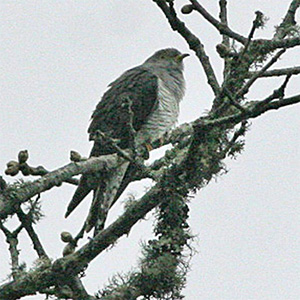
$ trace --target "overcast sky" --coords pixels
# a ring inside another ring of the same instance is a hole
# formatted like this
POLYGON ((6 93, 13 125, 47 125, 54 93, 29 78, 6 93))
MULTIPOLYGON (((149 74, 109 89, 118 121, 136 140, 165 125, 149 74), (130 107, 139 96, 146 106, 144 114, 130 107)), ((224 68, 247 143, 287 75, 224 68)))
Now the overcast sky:
MULTIPOLYGON (((1 172, 3 176, 6 163, 15 158, 19 150, 28 149, 31 165, 41 165, 51 170, 67 164, 70 150, 76 150, 87 156, 91 147, 86 133, 92 111, 109 83, 127 69, 141 63, 156 50, 167 47, 175 47, 184 52, 190 52, 182 38, 172 31, 157 6, 151 0, 70 1, 55 1, 1 0, 0 5, 1 63, 0 160, 1 172)), ((228 173, 199 192, 192 201, 190 222, 193 234, 197 236, 193 246, 198 250, 191 262, 191 270, 184 293, 188 300, 300 299, 300 248, 299 149, 300 145, 299 128, 299 116, 300 110, 299 105, 268 113, 252 121, 251 130, 247 135, 245 152, 234 161, 227 160, 228 173)), ((68 203, 74 190, 73 186, 65 184, 42 195, 43 210, 46 216, 36 227, 48 253, 54 259, 60 257, 63 246, 59 239, 60 232, 64 230, 76 233, 86 216, 90 200, 86 200, 66 221, 63 217, 68 203)), ((140 242, 151 238, 152 219, 150 213, 146 220, 139 223, 130 233, 129 237, 122 237, 115 247, 99 256, 89 267, 84 282, 89 292, 93 293, 107 282, 108 277, 117 272, 130 270, 135 265, 140 254, 140 242)), ((246 36, 251 26, 255 10, 261 10, 270 18, 264 31, 258 31, 255 36, 270 37, 286 10, 290 1, 229 0, 229 10, 230 26, 246 36)), ((200 65, 193 54, 186 61, 185 75, 187 83, 187 92, 181 106, 180 123, 194 120, 210 108, 212 101, 212 94, 200 65)), ((197 14, 179 15, 202 40, 220 79, 222 74, 221 63, 214 47, 221 41, 215 30, 197 14)), ((282 82, 283 78, 274 80, 260 79, 248 99, 262 99, 271 93, 282 82)), ((0 278, 4 280, 9 272, 7 245, 1 232, 0 237, 0 278)), ((21 259, 30 266, 35 257, 25 232, 20 238, 21 259)), ((299 65, 300 50, 290 50, 276 67, 299 65)), ((294 77, 288 89, 288 95, 299 94, 300 79, 294 77)), ((218 1, 202 0, 202 4, 217 17, 218 1)), ((140 195, 149 182, 131 186, 128 190, 140 195)), ((110 215, 110 221, 121 213, 123 205, 121 200, 110 215)), ((39 300, 45 297, 38 295, 26 299, 39 300)), ((7 181, 14 182, 15 178, 4 176, 7 181)), ((180 8, 186 1, 176 1, 180 8)))

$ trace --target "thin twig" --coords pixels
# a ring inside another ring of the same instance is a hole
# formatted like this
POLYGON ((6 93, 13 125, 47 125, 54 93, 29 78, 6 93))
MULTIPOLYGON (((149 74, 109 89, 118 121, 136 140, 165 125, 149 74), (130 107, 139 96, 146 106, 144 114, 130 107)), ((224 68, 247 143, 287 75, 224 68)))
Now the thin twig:
POLYGON ((18 233, 21 231, 20 226, 14 232, 10 232, 4 225, 3 222, 0 222, 0 228, 4 234, 6 238, 6 242, 7 242, 9 246, 9 250, 11 261, 12 278, 15 280, 18 276, 18 271, 20 270, 19 257, 19 250, 17 249, 18 241, 18 233))
POLYGON ((35 232, 32 225, 32 220, 29 215, 31 213, 30 212, 27 214, 24 213, 21 208, 18 208, 17 211, 17 215, 20 221, 27 232, 33 244, 33 247, 37 253, 40 259, 41 258, 48 258, 48 257, 40 241, 38 236, 35 232))
POLYGON ((239 60, 242 61, 245 54, 246 53, 247 53, 249 46, 250 45, 256 29, 259 27, 260 21, 262 17, 262 13, 258 11, 256 12, 256 16, 253 22, 252 27, 248 36, 247 41, 244 47, 239 56, 239 60))
POLYGON ((236 94, 236 98, 242 97, 243 96, 248 93, 249 89, 255 81, 275 63, 286 50, 287 49, 282 49, 276 53, 274 57, 262 68, 250 78, 249 79, 245 84, 236 94))
POLYGON ((222 34, 224 34, 233 39, 241 43, 241 44, 245 44, 247 41, 247 39, 241 35, 233 31, 225 24, 220 22, 211 15, 205 9, 198 1, 194 0, 190 0, 190 1, 193 5, 195 10, 197 11, 208 21, 222 34))
POLYGON ((78 233, 75 237, 74 240, 75 246, 77 246, 78 242, 81 238, 83 238, 85 231, 86 227, 86 223, 85 221, 82 227, 78 233))
MULTIPOLYGON (((219 3, 220 11, 219 16, 221 23, 226 25, 227 26, 228 26, 227 13, 227 0, 220 0, 219 3)), ((222 45, 224 45, 223 48, 225 45, 225 49, 230 49, 230 40, 228 36, 229 35, 223 34, 222 37, 222 45)), ((228 74, 229 67, 228 60, 226 59, 224 59, 224 68, 223 75, 225 79, 227 72, 228 74)))
MULTIPOLYGON (((220 11, 219 16, 221 23, 226 25, 227 26, 228 26, 227 13, 227 0, 220 0, 219 3, 220 11)), ((224 34, 222 36, 223 40, 223 44, 228 47, 230 46, 230 43, 228 35, 224 34)))
POLYGON ((270 103, 269 102, 267 106, 266 104, 266 108, 263 111, 263 112, 271 110, 276 110, 283 107, 298 103, 300 102, 300 95, 290 97, 281 99, 277 101, 274 101, 270 103))
POLYGON ((125 95, 124 94, 121 101, 123 102, 122 105, 126 110, 126 116, 128 116, 128 118, 123 118, 126 120, 125 125, 128 131, 128 135, 129 145, 132 150, 133 154, 134 158, 137 155, 136 150, 135 140, 136 132, 133 125, 134 114, 132 108, 132 101, 129 96, 125 95))
POLYGON ((223 156, 225 157, 228 153, 232 147, 236 142, 239 137, 245 134, 245 132, 247 128, 247 120, 246 122, 245 120, 241 122, 241 125, 239 129, 235 131, 232 137, 228 143, 226 147, 223 151, 223 156))
MULTIPOLYGON (((125 151, 118 146, 115 140, 103 132, 97 129, 96 134, 99 136, 103 139, 105 140, 105 142, 109 143, 109 145, 113 147, 117 154, 121 157, 130 162, 136 166, 142 171, 150 178, 154 180, 158 180, 157 179, 150 168, 146 167, 143 163, 142 164, 138 158, 139 157, 133 157, 135 156, 129 154, 128 151, 125 151)), ((134 150, 138 153, 139 152, 138 149, 134 150)))
POLYGON ((277 99, 282 100, 285 94, 285 90, 289 81, 292 76, 290 73, 289 75, 287 75, 283 83, 278 89, 274 90, 272 94, 270 96, 263 100, 258 103, 257 105, 265 105, 269 103, 275 99, 277 99))

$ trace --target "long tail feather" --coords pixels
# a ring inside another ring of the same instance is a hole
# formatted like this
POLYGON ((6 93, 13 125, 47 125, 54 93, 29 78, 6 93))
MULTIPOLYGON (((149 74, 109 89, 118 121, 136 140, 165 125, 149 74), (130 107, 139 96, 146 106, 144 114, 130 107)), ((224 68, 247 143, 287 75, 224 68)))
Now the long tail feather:
MULTIPOLYGON (((67 208, 67 210, 65 214, 65 218, 67 218, 72 212, 82 201, 92 190, 96 189, 99 184, 99 182, 101 179, 101 174, 90 173, 88 174, 83 174, 80 179, 79 184, 67 208)), ((93 147, 91 151, 90 156, 99 156, 102 154, 101 150, 102 150, 98 143, 94 143, 93 147)))
POLYGON ((66 215, 65 213, 65 218, 67 218, 71 213, 81 202, 89 193, 92 189, 88 184, 88 175, 83 175, 80 180, 79 185, 76 190, 67 208, 66 215))
POLYGON ((127 187, 134 179, 135 175, 137 171, 137 167, 133 164, 130 164, 128 168, 127 169, 120 186, 114 199, 112 205, 117 201, 127 187))
POLYGON ((99 232, 99 231, 103 229, 107 214, 113 203, 116 195, 129 165, 129 161, 125 161, 119 166, 117 171, 112 173, 105 181, 105 184, 103 184, 96 189, 93 200, 88 217, 86 223, 86 231, 89 232, 94 226, 95 228, 94 236, 99 232))

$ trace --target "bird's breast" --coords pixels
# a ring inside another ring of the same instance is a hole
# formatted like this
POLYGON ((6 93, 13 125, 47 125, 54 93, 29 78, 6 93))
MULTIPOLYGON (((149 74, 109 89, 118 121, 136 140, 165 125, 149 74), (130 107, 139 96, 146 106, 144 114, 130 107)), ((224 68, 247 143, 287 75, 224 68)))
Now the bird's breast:
POLYGON ((136 141, 138 145, 146 141, 151 140, 153 141, 159 138, 166 132, 172 128, 176 123, 178 119, 179 111, 179 103, 183 95, 180 91, 175 91, 166 84, 162 80, 158 79, 158 88, 157 99, 158 103, 155 109, 149 116, 142 127, 137 134, 136 141))

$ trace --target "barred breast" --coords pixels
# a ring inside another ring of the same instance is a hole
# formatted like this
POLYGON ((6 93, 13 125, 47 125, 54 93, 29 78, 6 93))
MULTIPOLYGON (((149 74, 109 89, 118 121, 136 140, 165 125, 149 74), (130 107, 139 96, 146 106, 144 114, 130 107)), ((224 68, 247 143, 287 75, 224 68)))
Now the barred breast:
POLYGON ((136 141, 138 145, 145 142, 149 141, 153 141, 163 136, 163 134, 172 128, 176 123, 178 119, 179 111, 179 103, 183 96, 183 91, 179 91, 179 90, 174 93, 174 90, 167 86, 164 81, 158 78, 158 105, 155 110, 151 113, 146 122, 137 134, 136 141))

